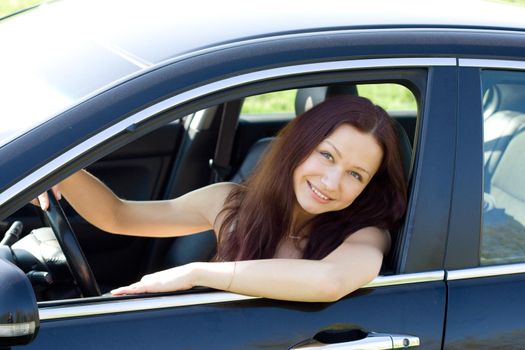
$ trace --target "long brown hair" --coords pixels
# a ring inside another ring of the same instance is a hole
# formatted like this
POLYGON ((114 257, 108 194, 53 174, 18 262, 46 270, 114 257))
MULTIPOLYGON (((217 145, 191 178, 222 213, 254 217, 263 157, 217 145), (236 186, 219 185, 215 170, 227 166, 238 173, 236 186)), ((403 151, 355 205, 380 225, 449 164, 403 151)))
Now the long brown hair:
POLYGON ((347 95, 330 98, 294 119, 282 129, 252 173, 243 185, 236 187, 227 198, 222 212, 223 222, 219 232, 219 240, 216 261, 245 260, 272 258, 275 254, 279 244, 286 236, 291 234, 293 212, 296 201, 293 183, 293 172, 314 150, 317 146, 341 124, 348 123, 362 132, 369 133, 377 140, 383 151, 382 162, 377 172, 363 191, 350 206, 342 210, 323 213, 316 216, 300 229, 308 232, 308 241, 303 251, 303 259, 322 259, 343 242, 348 235, 364 227, 373 226, 383 229, 394 229, 402 217, 406 207, 406 187, 395 126, 386 112, 365 98, 347 95))

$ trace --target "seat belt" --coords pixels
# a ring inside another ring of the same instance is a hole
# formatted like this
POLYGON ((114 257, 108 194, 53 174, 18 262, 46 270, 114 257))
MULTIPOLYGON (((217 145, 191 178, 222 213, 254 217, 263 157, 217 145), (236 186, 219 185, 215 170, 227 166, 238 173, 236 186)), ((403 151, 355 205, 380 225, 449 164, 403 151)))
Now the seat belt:
POLYGON ((223 104, 223 106, 217 142, 213 159, 210 159, 211 177, 210 183, 215 183, 223 181, 227 178, 231 171, 230 161, 236 128, 242 105, 243 100, 235 100, 223 104))

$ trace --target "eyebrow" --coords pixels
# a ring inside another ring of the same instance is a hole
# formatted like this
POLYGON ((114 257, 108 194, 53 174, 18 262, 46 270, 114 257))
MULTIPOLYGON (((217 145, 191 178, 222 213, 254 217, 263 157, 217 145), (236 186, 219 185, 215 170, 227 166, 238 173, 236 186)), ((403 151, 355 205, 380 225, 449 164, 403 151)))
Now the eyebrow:
MULTIPOLYGON (((335 145, 328 140, 323 140, 323 142, 325 142, 329 144, 333 148, 340 158, 342 158, 342 154, 341 153, 335 145)), ((360 170, 364 172, 370 177, 370 172, 363 168, 359 166, 354 166, 355 169, 360 170)))

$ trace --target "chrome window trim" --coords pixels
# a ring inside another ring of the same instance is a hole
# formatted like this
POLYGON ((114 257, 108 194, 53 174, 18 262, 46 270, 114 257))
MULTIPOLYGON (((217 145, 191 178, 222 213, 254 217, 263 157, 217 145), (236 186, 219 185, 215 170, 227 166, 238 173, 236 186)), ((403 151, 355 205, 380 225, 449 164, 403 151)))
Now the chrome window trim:
POLYGON ((525 70, 525 60, 521 61, 517 60, 504 60, 482 59, 463 59, 459 58, 458 61, 458 65, 461 67, 491 68, 502 69, 525 70))
POLYGON ((423 283, 437 281, 443 281, 445 278, 445 272, 442 270, 438 271, 433 271, 417 273, 404 274, 388 276, 378 276, 372 281, 367 284, 361 288, 372 288, 389 286, 409 284, 418 283, 423 283))
MULTIPOLYGON (((111 300, 111 297, 97 297, 84 299, 82 305, 58 306, 45 307, 45 302, 39 304, 39 313, 41 321, 90 316, 148 310, 219 303, 258 299, 262 298, 226 292, 218 291, 216 292, 197 293, 134 299, 129 299, 111 300)), ((427 272, 388 276, 380 276, 375 279, 362 288, 374 288, 417 283, 424 283, 438 281, 444 281, 445 275, 445 271, 433 271, 427 272)))
POLYGON ((525 263, 516 263, 518 264, 513 264, 490 266, 485 266, 473 268, 447 271, 447 275, 446 279, 449 281, 454 280, 458 280, 479 278, 488 277, 516 274, 525 273, 525 263))
POLYGON ((456 66, 456 58, 428 57, 429 58, 395 58, 351 60, 306 64, 282 67, 248 73, 204 85, 169 98, 136 113, 95 135, 57 157, 10 187, 0 194, 0 205, 4 204, 10 198, 16 195, 34 183, 44 178, 64 164, 74 159, 105 141, 129 128, 150 118, 166 110, 196 98, 230 88, 271 78, 276 78, 318 72, 375 68, 393 68, 439 66, 456 66))

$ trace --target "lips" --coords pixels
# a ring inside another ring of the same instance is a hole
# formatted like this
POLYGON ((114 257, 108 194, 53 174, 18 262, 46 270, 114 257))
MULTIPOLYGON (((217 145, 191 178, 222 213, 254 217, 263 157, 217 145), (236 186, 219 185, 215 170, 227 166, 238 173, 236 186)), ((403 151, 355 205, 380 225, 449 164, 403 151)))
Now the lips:
POLYGON ((308 181, 307 182, 307 183, 312 192, 314 196, 319 202, 323 203, 327 203, 332 199, 329 197, 308 181))

